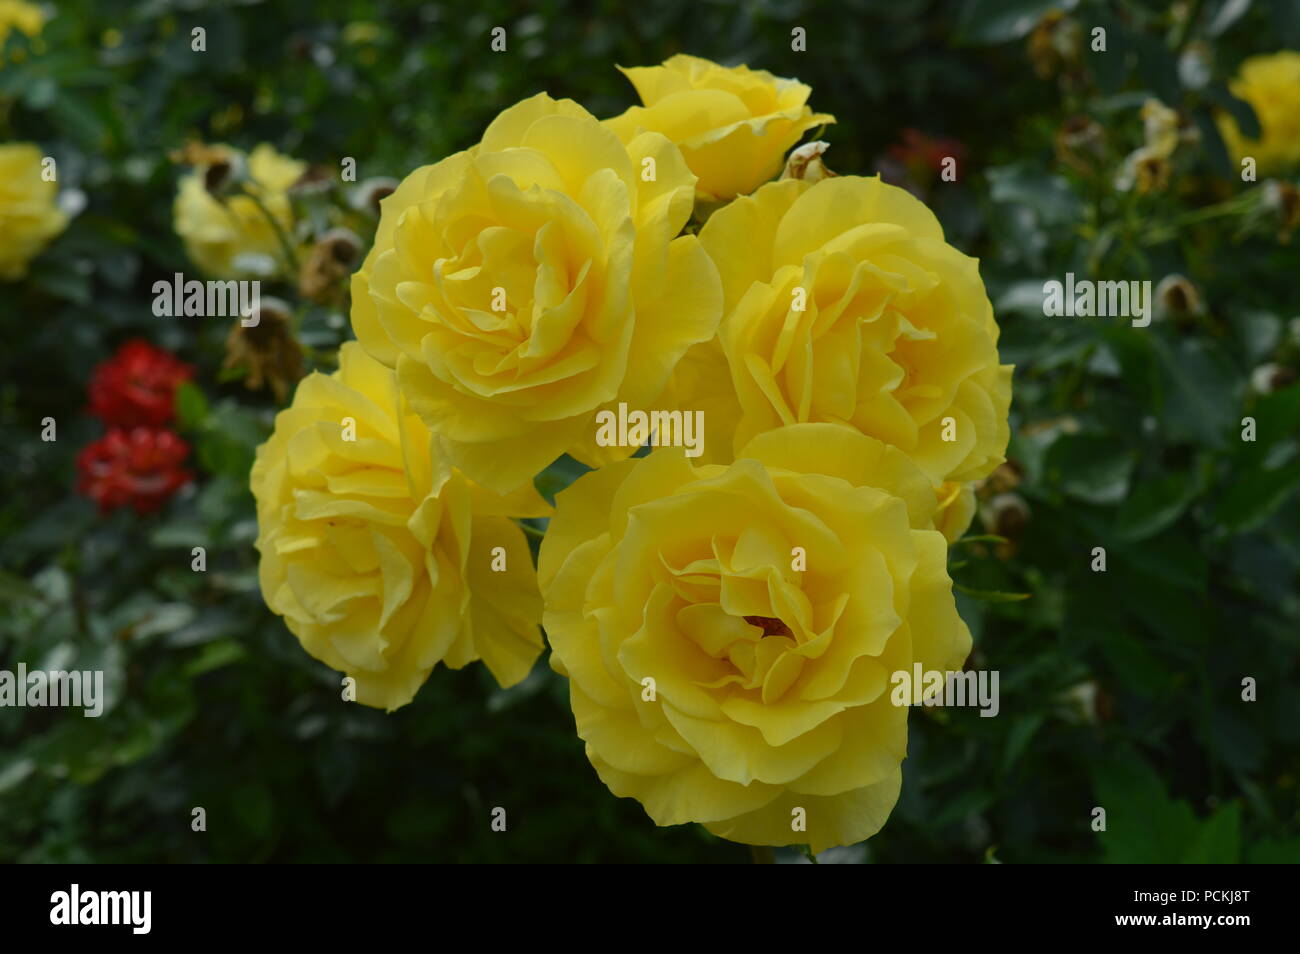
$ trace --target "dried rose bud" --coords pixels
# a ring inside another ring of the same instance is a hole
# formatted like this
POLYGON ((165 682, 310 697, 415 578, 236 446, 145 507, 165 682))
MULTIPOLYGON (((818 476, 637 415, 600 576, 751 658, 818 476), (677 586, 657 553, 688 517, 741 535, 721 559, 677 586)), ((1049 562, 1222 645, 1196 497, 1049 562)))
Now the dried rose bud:
POLYGON ((1172 176, 1172 166, 1168 158, 1160 150, 1145 146, 1128 155, 1116 178, 1116 188, 1121 191, 1129 191, 1135 189, 1140 194, 1162 191, 1167 187, 1172 176))
POLYGON ((1001 493, 984 502, 980 509, 981 520, 991 533, 1001 536, 1014 543, 1021 535, 1030 518, 1030 510, 1024 499, 1016 493, 1001 493))
POLYGON ((299 277, 299 292, 306 299, 319 303, 324 303, 336 298, 341 290, 342 280, 352 272, 362 257, 363 247, 360 238, 348 229, 334 228, 320 236, 302 265, 299 277))
POLYGON ((172 153, 171 158, 175 161, 194 166, 199 173, 205 190, 215 198, 220 199, 239 190, 249 177, 246 157, 239 151, 220 145, 211 146, 196 142, 189 142, 182 150, 172 153))
POLYGON ((1058 10, 1052 10, 1044 16, 1030 34, 1027 43, 1027 53, 1035 72, 1040 78, 1047 79, 1067 68, 1076 65, 1079 61, 1083 43, 1083 30, 1079 23, 1058 10))
POLYGON ((1059 161, 1081 173, 1090 174, 1094 171, 1105 153, 1105 134, 1101 125, 1088 115, 1076 115, 1067 119, 1058 130, 1054 140, 1055 152, 1059 161))
POLYGON ((1097 707, 1099 687, 1095 681, 1088 680, 1077 684, 1059 695, 1056 700, 1061 716, 1070 722, 1094 725, 1098 723, 1098 711, 1097 707))
POLYGON ((399 184, 397 180, 389 177, 376 177, 365 180, 357 185, 350 195, 349 201, 353 208, 371 215, 378 217, 380 213, 380 202, 395 191, 399 184))
POLYGON ((977 495, 982 499, 988 499, 998 495, 1012 492, 1019 486, 1022 480, 1024 471, 1020 463, 1014 459, 1009 459, 1000 465, 987 477, 980 481, 977 487, 977 495))
POLYGON ((1292 183, 1280 180, 1270 180, 1264 184, 1264 205, 1277 214, 1279 228, 1278 235, 1279 241, 1285 243, 1289 242, 1291 232, 1300 224, 1300 193, 1292 183))
POLYGON ((1250 378, 1251 389, 1257 393, 1263 395, 1270 394, 1291 384, 1296 378, 1296 372, 1291 368, 1274 363, 1257 366, 1252 372, 1250 378))
POLYGON ((312 165, 294 182, 289 186, 288 191, 291 195, 313 195, 325 192, 333 185, 334 179, 332 172, 326 167, 318 165, 312 165))
POLYGON ((813 183, 825 178, 834 177, 838 175, 825 166, 822 157, 829 147, 829 143, 822 141, 814 141, 803 145, 791 152, 780 178, 785 179, 789 178, 800 179, 813 183))
POLYGON ((245 385, 251 390, 260 390, 269 384, 278 402, 283 403, 293 385, 303 376, 302 350, 292 331, 290 306, 281 299, 270 296, 261 296, 256 313, 243 315, 244 320, 234 325, 227 337, 224 369, 246 368, 245 385))
POLYGON ((1189 317, 1201 315, 1204 310, 1203 300, 1197 287, 1184 276, 1176 273, 1165 276, 1156 286, 1155 297, 1159 307, 1164 314, 1175 317, 1189 317))

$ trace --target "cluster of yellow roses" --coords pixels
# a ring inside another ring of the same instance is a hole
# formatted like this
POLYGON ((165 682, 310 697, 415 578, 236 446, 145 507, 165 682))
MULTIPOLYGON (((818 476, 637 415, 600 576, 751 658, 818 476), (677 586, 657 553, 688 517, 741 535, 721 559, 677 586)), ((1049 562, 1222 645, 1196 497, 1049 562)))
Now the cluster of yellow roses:
POLYGON ((891 672, 961 669, 972 642, 955 606, 946 566, 947 541, 963 533, 974 511, 970 486, 1005 459, 1011 368, 998 363, 998 329, 975 262, 946 243, 937 219, 907 191, 855 175, 774 179, 786 153, 809 129, 834 120, 808 109, 809 87, 762 72, 678 55, 659 67, 627 70, 644 104, 602 123, 574 102, 538 95, 501 112, 476 146, 411 173, 384 202, 374 246, 353 279, 351 320, 358 341, 343 345, 338 373, 305 378, 253 466, 262 593, 312 655, 354 679, 357 702, 392 710, 409 702, 438 661, 454 669, 481 658, 504 687, 522 680, 543 648, 538 621, 549 636, 554 668, 569 678, 577 730, 599 775, 616 795, 636 797, 658 825, 698 822, 725 838, 760 845, 856 843, 879 829, 897 800, 907 740, 906 710, 889 702, 891 672), (619 406, 705 412, 706 455, 692 461, 679 448, 659 447, 647 456, 596 442, 596 414, 619 406), (564 453, 593 468, 547 506, 532 479, 564 453), (550 517, 536 567, 515 517, 550 517), (711 213, 698 233, 687 225, 706 207, 711 213))

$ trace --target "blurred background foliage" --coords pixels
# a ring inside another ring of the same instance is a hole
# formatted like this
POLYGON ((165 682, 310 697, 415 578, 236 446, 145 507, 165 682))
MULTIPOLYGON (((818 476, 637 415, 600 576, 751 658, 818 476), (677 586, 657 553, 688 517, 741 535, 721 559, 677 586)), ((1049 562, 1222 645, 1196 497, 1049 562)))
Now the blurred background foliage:
MULTIPOLYGON (((983 720, 975 709, 914 712, 903 795, 886 829, 839 860, 981 862, 1300 861, 1300 503, 1300 333, 1294 178, 1242 183, 1214 125, 1223 110, 1253 129, 1254 115, 1226 86, 1245 56, 1300 47, 1300 5, 1290 0, 1106 0, 758 0, 740 5, 688 0, 446 4, 348 0, 316 3, 68 0, 54 4, 38 45, 11 34, 0 71, 0 141, 33 141, 58 161, 60 190, 85 204, 24 282, 0 285, 0 445, 9 449, 0 481, 0 667, 103 668, 110 700, 103 718, 86 720, 77 710, 0 709, 0 859, 24 861, 746 861, 747 851, 692 827, 656 830, 634 802, 612 798, 586 763, 561 680, 542 662, 523 685, 502 693, 482 668, 435 671, 413 704, 392 715, 340 703, 338 676, 307 657, 258 596, 248 466, 277 405, 221 368, 228 321, 154 317, 151 283, 191 268, 171 223, 179 167, 168 156, 194 138, 249 149, 263 141, 336 177, 342 158, 355 157, 359 177, 395 176, 472 144, 499 110, 542 89, 612 116, 634 101, 615 65, 651 65, 678 51, 762 68, 812 84, 814 108, 837 115, 826 160, 836 172, 871 174, 879 166, 927 198, 956 246, 979 258, 1016 372, 1009 465, 983 487, 975 532, 1002 536, 953 548, 960 607, 975 636, 974 666, 1001 671, 1001 715, 983 720), (74 493, 76 452, 100 430, 84 411, 87 378, 122 340, 140 335, 198 367, 179 403, 179 429, 194 448, 198 480, 157 515, 108 514, 74 493), (1044 319, 1041 284, 1072 270, 1080 278, 1189 282, 1164 296, 1148 329, 1113 319, 1044 319), (1162 189, 1116 188, 1124 158, 1143 144, 1142 104, 1153 96, 1177 111, 1187 130, 1162 189), (958 182, 944 182, 904 147, 910 128, 961 151, 958 182), (490 809, 507 807, 509 834, 490 832, 490 809), (491 27, 508 29, 508 52, 489 52, 491 27), (191 547, 207 547, 207 573, 190 571, 191 547), (58 420, 57 442, 39 441, 43 416, 58 420), (1108 832, 1090 830, 1092 807, 1108 809, 1108 832), (1088 49, 1093 26, 1107 29, 1107 52, 1088 49), (792 27, 807 29, 807 52, 791 52, 792 27), (191 832, 192 807, 207 809, 207 832, 191 832), (192 27, 206 29, 207 52, 190 51, 192 27), (1258 702, 1240 701, 1246 676, 1258 680, 1258 702), (1257 419, 1258 440, 1239 439, 1245 415, 1257 419), (1107 571, 1091 570, 1095 546, 1107 549, 1107 571)), ((324 366, 346 332, 345 301, 305 303, 289 284, 264 289, 292 301, 309 366, 324 366)), ((556 469, 544 476, 550 490, 570 478, 556 469)))

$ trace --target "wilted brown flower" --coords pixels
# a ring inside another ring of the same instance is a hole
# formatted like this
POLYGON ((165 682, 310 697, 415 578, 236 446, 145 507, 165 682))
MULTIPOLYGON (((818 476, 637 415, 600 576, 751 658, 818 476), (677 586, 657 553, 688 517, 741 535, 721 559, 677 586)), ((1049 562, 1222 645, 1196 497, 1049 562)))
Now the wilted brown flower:
POLYGON ((1158 150, 1148 146, 1140 148, 1129 155, 1116 178, 1116 187, 1122 191, 1136 190, 1140 195, 1163 190, 1169 185, 1172 174, 1172 165, 1167 157, 1158 150))
POLYGON ((246 157, 241 152, 224 145, 209 145, 196 140, 190 140, 181 149, 170 152, 169 157, 174 163, 194 166, 199 171, 204 189, 212 196, 219 199, 238 190, 249 177, 246 157))
POLYGON ((1159 308, 1163 313, 1175 317, 1194 317, 1203 313, 1204 307, 1200 293, 1196 286, 1183 275, 1174 273, 1166 276, 1156 285, 1155 298, 1159 308))
POLYGON ((1257 366, 1252 372, 1250 378, 1251 389, 1257 393, 1263 395, 1270 394, 1287 386, 1296 380, 1297 375, 1294 369, 1274 363, 1257 366))
POLYGON ((168 155, 169 160, 175 164, 194 166, 208 166, 229 160, 234 153, 229 147, 222 145, 210 145, 198 140, 189 140, 181 148, 170 151, 168 155))
POLYGON ((318 238, 300 270, 299 279, 299 292, 305 298, 316 303, 326 303, 338 297, 342 289, 342 279, 349 275, 360 260, 363 250, 360 238, 348 229, 336 228, 328 231, 318 238))
POLYGON ((1045 15, 1030 34, 1027 43, 1028 56, 1036 74, 1041 78, 1047 79, 1078 64, 1083 41, 1083 32, 1079 23, 1058 10, 1052 10, 1045 15))
POLYGON ((1023 477, 1023 468, 1018 461, 1013 458, 1009 458, 1001 464, 987 477, 977 483, 976 490, 977 496, 983 501, 998 495, 1013 492, 1020 484, 1023 477))
POLYGON ((303 375, 302 349, 293 333, 290 306, 278 298, 262 296, 255 314, 244 314, 247 325, 242 320, 233 326, 226 340, 226 356, 222 369, 246 368, 245 385, 251 390, 259 390, 269 384, 278 402, 283 403, 292 387, 303 375))
POLYGON ((307 168, 298 179, 289 186, 288 192, 293 195, 306 195, 319 193, 327 191, 332 185, 334 181, 333 173, 326 167, 319 165, 312 165, 307 168))
POLYGON ((1163 190, 1169 185, 1173 171, 1172 158, 1179 145, 1194 142, 1199 139, 1199 133, 1177 111, 1166 106, 1157 99, 1147 98, 1139 112, 1143 122, 1144 145, 1127 156, 1116 178, 1116 187, 1122 191, 1136 190, 1140 195, 1163 190))
POLYGON ((1300 191, 1291 183, 1280 180, 1270 180, 1265 186, 1265 205, 1277 213, 1279 221, 1278 240, 1283 243, 1289 243, 1291 233, 1300 223, 1300 191))
POLYGON ((804 180, 812 183, 838 175, 826 167, 822 158, 830 145, 823 141, 814 141, 803 145, 791 152, 780 178, 785 179, 791 178, 804 180))
POLYGON ((1068 118, 1059 129, 1054 139, 1055 153, 1060 162, 1084 174, 1092 174, 1105 153, 1105 135, 1102 126, 1089 116, 1080 114, 1068 118))
POLYGON ((1108 721, 1114 716, 1114 698, 1093 679, 1079 683, 1059 695, 1056 700, 1059 713, 1066 721, 1091 725, 1108 721))
POLYGON ((1030 510, 1027 503, 1018 493, 1001 493, 981 503, 979 510, 981 521, 989 532, 1006 539, 1006 543, 997 544, 995 553, 1001 559, 1008 559, 1016 552, 1019 540, 1030 518, 1030 510))
POLYGON ((380 212, 380 202, 395 191, 399 184, 397 180, 389 177, 376 177, 365 180, 358 184, 351 194, 349 201, 353 208, 378 218, 380 212))

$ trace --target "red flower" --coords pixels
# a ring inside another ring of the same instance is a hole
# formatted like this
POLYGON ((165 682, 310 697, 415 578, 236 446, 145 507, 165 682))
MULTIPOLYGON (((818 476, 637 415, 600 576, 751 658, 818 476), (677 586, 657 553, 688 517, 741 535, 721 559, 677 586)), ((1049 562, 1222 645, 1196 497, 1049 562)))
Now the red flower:
POLYGON ((177 360, 173 355, 139 339, 134 339, 123 345, 113 357, 96 368, 89 386, 90 412, 100 418, 107 427, 164 426, 173 419, 175 390, 180 383, 192 377, 194 368, 177 360))
POLYGON ((950 157, 960 163, 966 154, 965 146, 957 140, 933 137, 913 128, 906 128, 902 134, 902 141, 889 147, 888 152, 890 157, 907 166, 914 179, 923 182, 942 172, 944 160, 950 157))
POLYGON ((173 494, 192 479, 192 474, 181 466, 189 452, 188 445, 169 429, 137 427, 130 430, 112 428, 107 435, 84 447, 76 460, 79 473, 78 491, 96 501, 102 513, 129 504, 140 514, 156 511, 173 494))

